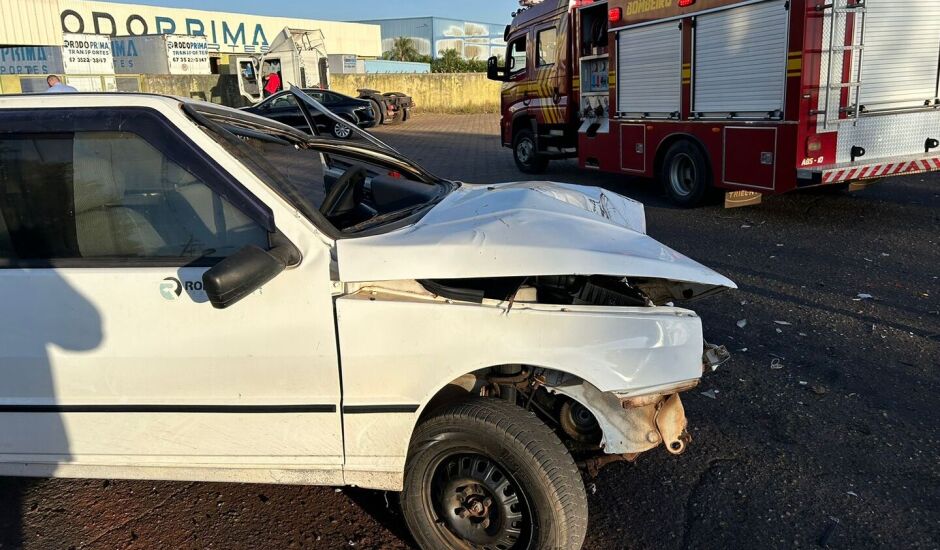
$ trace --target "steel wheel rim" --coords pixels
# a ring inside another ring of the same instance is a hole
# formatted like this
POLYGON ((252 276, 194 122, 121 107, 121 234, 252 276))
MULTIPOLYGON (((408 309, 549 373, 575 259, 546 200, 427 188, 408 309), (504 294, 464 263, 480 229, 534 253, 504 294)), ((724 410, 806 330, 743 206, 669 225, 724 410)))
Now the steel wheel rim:
POLYGON ((697 171, 694 160, 687 153, 679 153, 673 160, 670 166, 669 175, 669 183, 673 190, 676 194, 684 197, 692 194, 696 184, 697 178, 697 171))
POLYGON ((450 454, 442 458, 433 469, 428 497, 432 515, 431 520, 445 538, 453 541, 452 546, 484 550, 504 550, 529 548, 533 521, 526 496, 514 479, 506 474, 498 463, 480 454, 469 452, 450 454))
POLYGON ((351 135, 352 131, 351 127, 340 123, 336 123, 334 129, 334 134, 338 137, 343 138, 347 138, 351 135))
POLYGON ((517 147, 517 152, 520 162, 524 164, 529 164, 534 156, 534 143, 530 139, 526 138, 520 141, 517 147))

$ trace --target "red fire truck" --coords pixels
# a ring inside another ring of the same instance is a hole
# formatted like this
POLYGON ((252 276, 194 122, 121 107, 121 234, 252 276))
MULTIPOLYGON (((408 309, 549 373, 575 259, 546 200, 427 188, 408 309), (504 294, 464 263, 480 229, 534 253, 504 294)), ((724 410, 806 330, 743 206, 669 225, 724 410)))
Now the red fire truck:
POLYGON ((519 169, 530 174, 544 171, 550 160, 576 157, 584 169, 659 178, 674 201, 687 207, 699 203, 712 187, 753 198, 812 186, 841 185, 940 168, 940 0, 524 0, 506 32, 507 55, 489 59, 489 78, 503 82, 501 140, 512 149, 519 169))

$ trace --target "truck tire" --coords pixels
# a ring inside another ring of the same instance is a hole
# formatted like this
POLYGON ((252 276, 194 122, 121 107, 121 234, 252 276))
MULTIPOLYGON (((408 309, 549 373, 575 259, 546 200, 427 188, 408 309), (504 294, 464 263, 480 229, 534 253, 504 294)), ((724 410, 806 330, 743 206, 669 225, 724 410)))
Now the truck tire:
POLYGON ((683 140, 672 145, 665 155, 661 173, 661 179, 666 191, 674 203, 686 209, 700 205, 705 199, 712 186, 712 178, 706 156, 698 146, 687 140, 683 140))
POLYGON ((385 122, 385 114, 379 102, 374 99, 369 99, 372 106, 374 112, 375 120, 375 126, 382 126, 385 122))
POLYGON ((445 407, 419 424, 411 441, 401 502, 404 518, 418 545, 424 549, 469 548, 541 549, 548 548, 581 549, 586 532, 588 510, 584 483, 570 454, 556 435, 532 413, 503 400, 477 398, 445 407))
POLYGON ((549 161, 543 156, 539 154, 534 133, 529 129, 522 129, 517 132, 513 141, 513 151, 515 162, 519 170, 527 174, 539 174, 544 173, 548 166, 549 161))

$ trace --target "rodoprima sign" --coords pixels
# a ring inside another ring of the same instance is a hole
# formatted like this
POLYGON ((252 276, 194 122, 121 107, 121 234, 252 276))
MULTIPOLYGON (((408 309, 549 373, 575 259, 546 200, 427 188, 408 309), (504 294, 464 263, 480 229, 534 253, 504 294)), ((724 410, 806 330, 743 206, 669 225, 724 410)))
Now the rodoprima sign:
POLYGON ((206 36, 209 41, 209 49, 215 51, 232 51, 259 52, 266 51, 269 44, 265 29, 260 23, 251 23, 244 21, 217 20, 192 17, 176 18, 171 16, 155 15, 148 16, 138 13, 131 13, 125 17, 117 16, 113 13, 97 11, 90 11, 83 13, 75 9, 66 9, 61 12, 61 25, 63 33, 85 33, 115 36, 138 36, 156 34, 181 34, 193 36, 206 36))

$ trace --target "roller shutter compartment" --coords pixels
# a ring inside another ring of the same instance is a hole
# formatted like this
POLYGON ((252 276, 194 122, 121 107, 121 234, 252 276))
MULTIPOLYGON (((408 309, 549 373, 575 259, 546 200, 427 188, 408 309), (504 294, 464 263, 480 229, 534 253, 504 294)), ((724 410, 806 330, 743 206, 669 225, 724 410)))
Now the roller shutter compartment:
POLYGON ((625 115, 643 115, 667 117, 680 111, 681 101, 681 29, 677 21, 625 30, 618 33, 618 112, 625 115))
POLYGON ((702 16, 696 19, 694 69, 694 97, 693 110, 704 115, 733 113, 754 115, 763 118, 769 113, 784 110, 789 12, 786 0, 771 0, 725 10, 702 16))
POLYGON ((870 110, 876 110, 898 106, 917 106, 937 98, 938 68, 940 64, 940 3, 936 0, 867 0, 866 7, 864 38, 865 42, 861 79, 860 102, 870 110))

